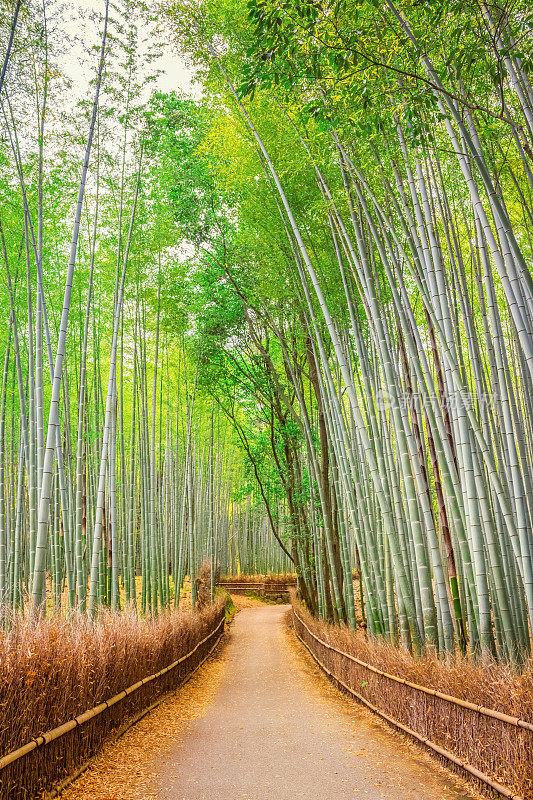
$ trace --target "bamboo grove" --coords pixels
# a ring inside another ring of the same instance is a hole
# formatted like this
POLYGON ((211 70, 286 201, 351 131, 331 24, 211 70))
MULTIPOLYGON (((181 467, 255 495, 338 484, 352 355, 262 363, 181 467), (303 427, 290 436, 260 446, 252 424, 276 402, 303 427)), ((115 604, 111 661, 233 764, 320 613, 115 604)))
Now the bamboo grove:
MULTIPOLYGON (((95 616, 100 606, 139 608, 142 613, 156 614, 160 608, 178 607, 185 574, 194 577, 205 558, 210 559, 213 595, 216 565, 224 555, 220 543, 249 532, 275 566, 281 561, 255 512, 232 502, 232 487, 240 466, 231 455, 227 427, 210 399, 197 390, 198 365, 189 352, 183 324, 171 324, 174 312, 167 289, 177 277, 172 251, 178 241, 158 183, 156 137, 139 99, 144 81, 149 82, 155 71, 141 74, 139 67, 138 9, 129 4, 118 10, 104 4, 99 24, 99 52, 85 55, 97 67, 89 100, 68 111, 57 105, 66 86, 54 61, 60 17, 53 8, 22 7, 7 10, 5 33, 14 44, 7 48, 3 70, 2 193, 0 234, 3 257, 1 293, 3 320, 0 425, 0 595, 3 621, 38 609, 56 613, 66 608, 95 616)), ((195 605, 196 582, 191 580, 191 595, 195 605)))
MULTIPOLYGON (((241 383, 254 383, 289 506, 293 556, 303 599, 316 613, 355 625, 352 568, 360 571, 367 630, 418 651, 424 646, 443 653, 459 650, 518 661, 530 652, 533 606, 531 472, 532 170, 531 15, 526 4, 353 2, 252 0, 246 4, 178 4, 166 14, 176 40, 195 62, 213 98, 223 105, 207 149, 218 160, 219 182, 235 197, 241 213, 233 253, 219 250, 220 274, 239 299, 243 318, 241 363, 235 364, 234 339, 228 335, 225 357, 241 383)), ((234 416, 228 397, 226 413, 234 416)))
POLYGON ((2 23, 3 48, 0 231, 4 261, 0 454, 0 586, 5 614, 65 605, 96 616, 99 606, 132 604, 148 614, 177 603, 186 573, 193 579, 205 557, 226 572, 297 572, 300 596, 311 612, 412 649, 521 662, 530 654, 533 617, 533 281, 533 160, 532 17, 526 4, 344 0, 215 0, 166 4, 152 10, 127 2, 98 10, 99 52, 86 53, 95 75, 87 95, 73 109, 61 111, 64 83, 55 59, 65 35, 53 6, 7 5, 2 23), (202 90, 201 99, 147 90, 158 69, 152 59, 160 38, 189 60, 202 90), (139 31, 152 31, 147 50, 139 31))

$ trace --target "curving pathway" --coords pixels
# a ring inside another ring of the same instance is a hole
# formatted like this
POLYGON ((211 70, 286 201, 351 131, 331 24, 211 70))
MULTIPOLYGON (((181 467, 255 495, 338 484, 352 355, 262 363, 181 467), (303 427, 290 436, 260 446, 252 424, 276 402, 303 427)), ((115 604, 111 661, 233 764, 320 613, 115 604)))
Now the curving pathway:
POLYGON ((264 606, 244 609, 235 618, 223 656, 228 661, 218 690, 202 716, 186 724, 179 739, 155 765, 158 800, 342 800, 465 800, 470 796, 455 781, 397 734, 386 729, 369 713, 346 700, 321 677, 308 654, 287 635, 283 619, 288 606, 264 606))

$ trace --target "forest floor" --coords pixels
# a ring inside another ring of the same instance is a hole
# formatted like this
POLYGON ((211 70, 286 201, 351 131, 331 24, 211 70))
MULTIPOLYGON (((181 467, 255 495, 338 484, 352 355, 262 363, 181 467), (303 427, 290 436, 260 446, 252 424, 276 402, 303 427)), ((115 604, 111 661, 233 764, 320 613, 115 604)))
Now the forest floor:
POLYGON ((432 761, 426 753, 380 722, 374 715, 349 701, 329 683, 285 622, 288 606, 266 605, 247 597, 233 598, 239 611, 216 655, 207 661, 185 686, 169 694, 159 707, 129 730, 119 741, 106 745, 87 771, 61 795, 66 800, 297 800, 329 800, 333 797, 363 800, 471 800, 475 795, 458 779, 432 761))

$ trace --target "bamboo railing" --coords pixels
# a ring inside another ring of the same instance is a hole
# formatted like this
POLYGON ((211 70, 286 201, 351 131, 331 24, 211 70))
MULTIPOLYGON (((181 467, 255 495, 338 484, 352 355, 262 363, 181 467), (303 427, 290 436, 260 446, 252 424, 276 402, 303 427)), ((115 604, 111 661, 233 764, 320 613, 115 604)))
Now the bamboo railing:
POLYGON ((243 594, 250 592, 266 597, 284 595, 288 595, 292 589, 295 589, 297 584, 296 579, 283 582, 257 581, 241 581, 237 579, 223 579, 219 580, 218 584, 231 594, 243 594))
POLYGON ((533 796, 533 723, 419 685, 385 672, 333 646, 315 634, 293 608, 293 622, 295 633, 324 672, 339 686, 391 724, 423 744, 473 778, 510 800, 531 800, 533 796))
POLYGON ((191 651, 157 672, 142 679, 107 700, 53 729, 31 740, 24 745, 0 758, 0 799, 12 800, 33 795, 35 790, 33 783, 37 773, 40 790, 51 787, 52 783, 96 752, 101 741, 109 731, 118 726, 133 712, 148 706, 154 697, 182 684, 192 675, 211 654, 223 635, 225 617, 224 613, 215 628, 202 639, 191 651), (69 739, 62 748, 56 747, 48 760, 46 756, 46 746, 65 738, 69 739), (37 763, 29 765, 27 757, 35 759, 37 763), (96 729, 96 724, 101 721, 101 726, 96 729), (104 721, 102 714, 108 717, 104 721))

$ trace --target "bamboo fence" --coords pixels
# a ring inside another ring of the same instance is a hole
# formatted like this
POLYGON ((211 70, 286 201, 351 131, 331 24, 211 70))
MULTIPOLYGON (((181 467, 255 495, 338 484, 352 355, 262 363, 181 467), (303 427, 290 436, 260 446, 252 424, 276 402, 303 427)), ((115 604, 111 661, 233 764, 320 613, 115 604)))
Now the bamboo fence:
POLYGON ((222 616, 210 633, 199 641, 191 651, 152 675, 147 676, 105 701, 57 727, 31 740, 24 745, 0 758, 0 800, 21 800, 36 796, 38 792, 51 788, 53 784, 65 778, 97 751, 106 736, 113 730, 118 728, 133 715, 154 704, 156 698, 184 683, 201 664, 207 659, 218 643, 224 632, 224 610, 222 616))
POLYGON ((533 796, 533 723, 450 696, 384 672, 320 639, 306 624, 293 609, 293 624, 296 635, 326 674, 343 689, 391 724, 423 744, 471 778, 510 800, 531 800, 533 796))
POLYGON ((282 581, 258 580, 256 581, 221 578, 218 584, 231 594, 235 594, 239 595, 248 592, 252 592, 261 596, 268 597, 272 596, 277 597, 281 596, 288 601, 290 591, 296 588, 296 579, 292 580, 282 581))

